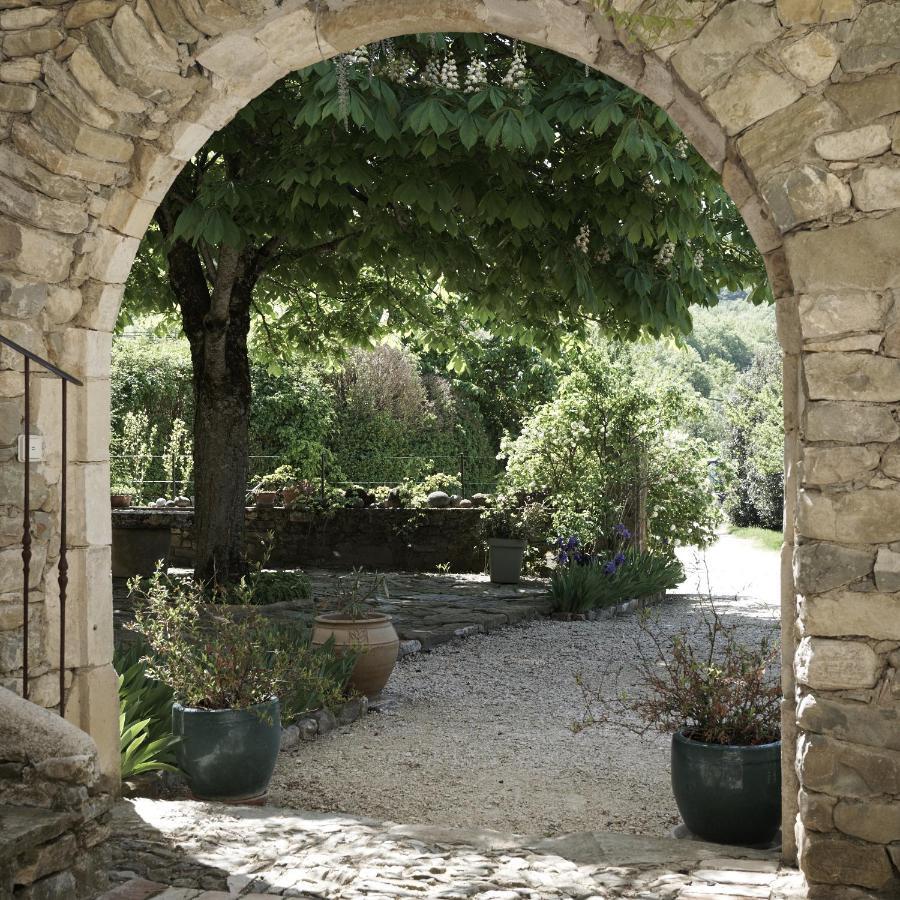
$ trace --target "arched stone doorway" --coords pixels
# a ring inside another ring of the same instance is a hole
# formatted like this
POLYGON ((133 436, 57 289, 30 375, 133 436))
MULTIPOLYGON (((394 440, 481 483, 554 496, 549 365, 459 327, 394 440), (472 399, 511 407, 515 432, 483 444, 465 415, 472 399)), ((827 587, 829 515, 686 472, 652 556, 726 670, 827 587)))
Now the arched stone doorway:
MULTIPOLYGON (((900 6, 854 0, 779 0, 775 6, 740 0, 716 7, 661 5, 662 15, 685 17, 641 47, 591 4, 558 0, 372 0, 322 5, 214 0, 79 0, 0 12, 0 159, 0 331, 85 380, 70 399, 69 570, 68 717, 94 737, 111 774, 117 759, 109 563, 108 458, 110 337, 133 256, 155 208, 185 160, 248 101, 290 71, 369 41, 415 31, 496 31, 568 54, 640 91, 665 109, 721 176, 764 254, 775 296, 785 357, 786 541, 783 556, 785 854, 792 857, 791 826, 798 814, 799 861, 811 882, 880 887, 896 882, 900 856, 897 792, 900 775, 900 704, 893 680, 900 658, 900 557, 892 543, 900 539, 900 433, 894 405, 900 401, 900 310, 892 310, 900 278, 900 6)), ((39 668, 31 698, 48 706, 56 704, 54 656, 60 452, 52 444, 38 469, 46 523, 34 543, 40 571, 39 668)), ((20 427, 21 364, 6 352, 0 358, 1 420, 12 441, 20 427)), ((0 458, 1 501, 17 517, 22 467, 6 454, 0 458)), ((33 397, 39 424, 51 436, 58 387, 37 378, 33 397)), ((15 591, 19 548, 9 544, 2 553, 4 591, 15 591)))

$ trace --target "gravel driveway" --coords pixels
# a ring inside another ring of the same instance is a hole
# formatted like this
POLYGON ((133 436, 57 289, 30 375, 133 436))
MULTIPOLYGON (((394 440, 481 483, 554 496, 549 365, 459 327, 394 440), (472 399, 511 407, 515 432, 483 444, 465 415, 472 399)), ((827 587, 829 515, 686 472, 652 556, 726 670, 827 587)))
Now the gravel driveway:
MULTIPOLYGON (((589 622, 539 621, 450 644, 401 660, 383 696, 380 711, 289 753, 282 754, 269 792, 271 805, 350 813, 406 823, 488 828, 523 833, 552 835, 587 830, 606 830, 664 836, 678 820, 669 784, 667 737, 654 735, 644 739, 605 727, 574 734, 569 727, 583 709, 575 677, 581 671, 589 682, 605 658, 622 660, 626 682, 633 669, 628 663, 639 620, 633 614, 618 619, 589 622)), ((718 609, 751 640, 777 623, 778 594, 765 591, 762 598, 745 597, 717 601, 718 609)), ((667 627, 698 621, 700 602, 696 597, 676 596, 661 606, 667 627)), ((730 545, 723 561, 733 571, 735 547, 730 545)), ((767 552, 764 564, 777 568, 777 554, 767 552)))

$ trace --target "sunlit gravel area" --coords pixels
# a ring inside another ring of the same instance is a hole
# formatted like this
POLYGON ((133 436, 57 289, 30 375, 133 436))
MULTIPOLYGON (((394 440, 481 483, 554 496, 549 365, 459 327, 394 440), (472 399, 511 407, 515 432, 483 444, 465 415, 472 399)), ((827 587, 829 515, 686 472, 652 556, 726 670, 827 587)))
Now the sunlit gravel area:
MULTIPOLYGON (((678 821, 669 783, 669 738, 655 734, 645 738, 604 726, 573 734, 571 726, 583 711, 583 696, 575 680, 579 672, 591 683, 609 658, 624 666, 624 687, 634 679, 634 642, 638 633, 638 616, 631 614, 618 619, 589 622, 540 621, 479 635, 400 660, 378 708, 361 720, 281 755, 268 800, 277 806, 351 813, 406 823, 489 828, 520 833, 553 835, 584 830, 607 830, 665 836, 678 821)), ((764 596, 716 600, 718 610, 750 640, 777 626, 778 598, 767 590, 764 596)), ((666 629, 698 622, 703 602, 695 596, 678 595, 656 608, 666 629)), ((777 553, 765 558, 777 567, 777 553)))

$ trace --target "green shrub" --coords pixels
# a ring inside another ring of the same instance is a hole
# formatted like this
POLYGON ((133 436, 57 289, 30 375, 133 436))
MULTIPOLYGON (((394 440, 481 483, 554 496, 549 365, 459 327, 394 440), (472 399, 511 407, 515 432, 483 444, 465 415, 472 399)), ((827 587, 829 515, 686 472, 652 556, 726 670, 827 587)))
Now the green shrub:
POLYGON ((135 643, 125 647, 117 647, 114 656, 114 666, 118 674, 119 718, 121 764, 121 778, 127 779, 139 774, 152 771, 176 771, 174 748, 178 741, 171 731, 172 690, 165 685, 148 676, 141 645, 135 643))
MULTIPOLYGON (((205 602, 232 605, 264 606, 277 603, 308 599, 312 596, 309 578, 302 571, 286 570, 269 570, 258 566, 252 570, 239 582, 219 586, 214 589, 203 589, 205 602)), ((189 574, 163 574, 161 582, 171 584, 174 591, 194 587, 193 576, 189 574)))
POLYGON ((597 343, 575 361, 573 371, 562 379, 553 400, 537 408, 524 424, 520 436, 504 441, 503 449, 508 461, 503 486, 509 492, 545 498, 545 504, 552 514, 551 529, 559 534, 582 534, 590 552, 602 549, 603 536, 610 534, 617 523, 636 521, 639 495, 645 495, 649 547, 663 550, 676 542, 704 546, 714 539, 719 512, 707 478, 707 460, 713 453, 705 442, 688 434, 683 425, 698 411, 688 392, 656 372, 646 373, 637 364, 630 348, 597 343))
MULTIPOLYGON (((149 646, 147 674, 169 686, 177 700, 188 707, 210 709, 246 709, 276 696, 293 708, 308 701, 295 700, 301 690, 333 700, 344 687, 330 676, 338 669, 329 669, 328 657, 334 657, 334 649, 312 648, 305 628, 275 626, 248 601, 232 608, 210 604, 207 586, 189 579, 175 581, 165 578, 159 568, 148 581, 135 578, 128 584, 135 603, 135 620, 129 627, 142 636, 149 646), (323 680, 322 672, 331 673, 323 680)), ((246 597, 252 590, 246 579, 234 588, 236 598, 246 597)))
POLYGON ((727 515, 733 524, 740 527, 758 527, 780 531, 783 523, 784 485, 782 386, 781 355, 779 348, 773 348, 757 355, 751 368, 739 380, 725 406, 725 413, 728 423, 725 468, 730 477, 724 505, 727 515))

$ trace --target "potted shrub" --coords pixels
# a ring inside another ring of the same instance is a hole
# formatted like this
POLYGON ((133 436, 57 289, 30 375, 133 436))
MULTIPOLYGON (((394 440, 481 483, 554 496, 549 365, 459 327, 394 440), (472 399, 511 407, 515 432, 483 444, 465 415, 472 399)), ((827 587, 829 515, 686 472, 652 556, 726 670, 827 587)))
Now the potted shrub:
POLYGON ((274 506, 279 498, 285 507, 289 507, 300 494, 312 493, 314 489, 311 483, 301 478, 297 469, 289 465, 283 465, 278 467, 272 472, 262 477, 254 490, 254 494, 257 506, 274 506))
POLYGON ((310 665, 314 651, 304 654, 279 644, 275 628, 251 605, 253 588, 246 579, 234 587, 229 598, 238 604, 232 607, 212 606, 210 590, 192 579, 167 579, 158 568, 147 583, 135 578, 128 584, 135 602, 135 618, 131 628, 143 636, 148 646, 147 674, 173 690, 172 731, 177 741, 177 761, 195 798, 236 803, 263 803, 280 748, 281 718, 279 696, 291 696, 310 665))
MULTIPOLYGON (((650 730, 671 734, 671 779, 676 804, 689 831, 705 840, 724 844, 763 845, 770 843, 779 829, 781 812, 780 713, 781 689, 777 668, 778 642, 774 635, 767 635, 753 645, 740 642, 735 625, 726 623, 711 603, 711 612, 703 614, 700 624, 671 632, 643 613, 634 654, 642 690, 625 693, 608 684, 589 690, 579 676, 586 701, 586 711, 574 730, 604 722, 643 734, 650 730)), ((607 666, 607 679, 617 680, 617 673, 607 666)))
POLYGON ((270 477, 266 475, 252 491, 255 506, 265 508, 271 508, 275 506, 278 496, 277 490, 273 487, 267 486, 271 483, 266 480, 270 477))
POLYGON ((375 573, 368 584, 364 583, 364 572, 360 569, 354 569, 351 574, 337 578, 338 594, 327 610, 317 614, 314 620, 312 643, 317 646, 333 640, 337 654, 351 650, 359 655, 349 679, 350 686, 371 699, 380 694, 390 677, 399 654, 399 638, 389 615, 379 612, 373 607, 380 589, 387 598, 387 585, 383 575, 375 573))
POLYGON ((133 498, 136 493, 132 485, 124 482, 113 482, 110 490, 111 508, 127 508, 131 506, 133 498))
POLYGON ((523 521, 519 509, 505 495, 498 495, 493 504, 482 513, 481 524, 487 535, 490 580, 495 583, 504 584, 516 584, 520 580, 526 547, 523 521))

